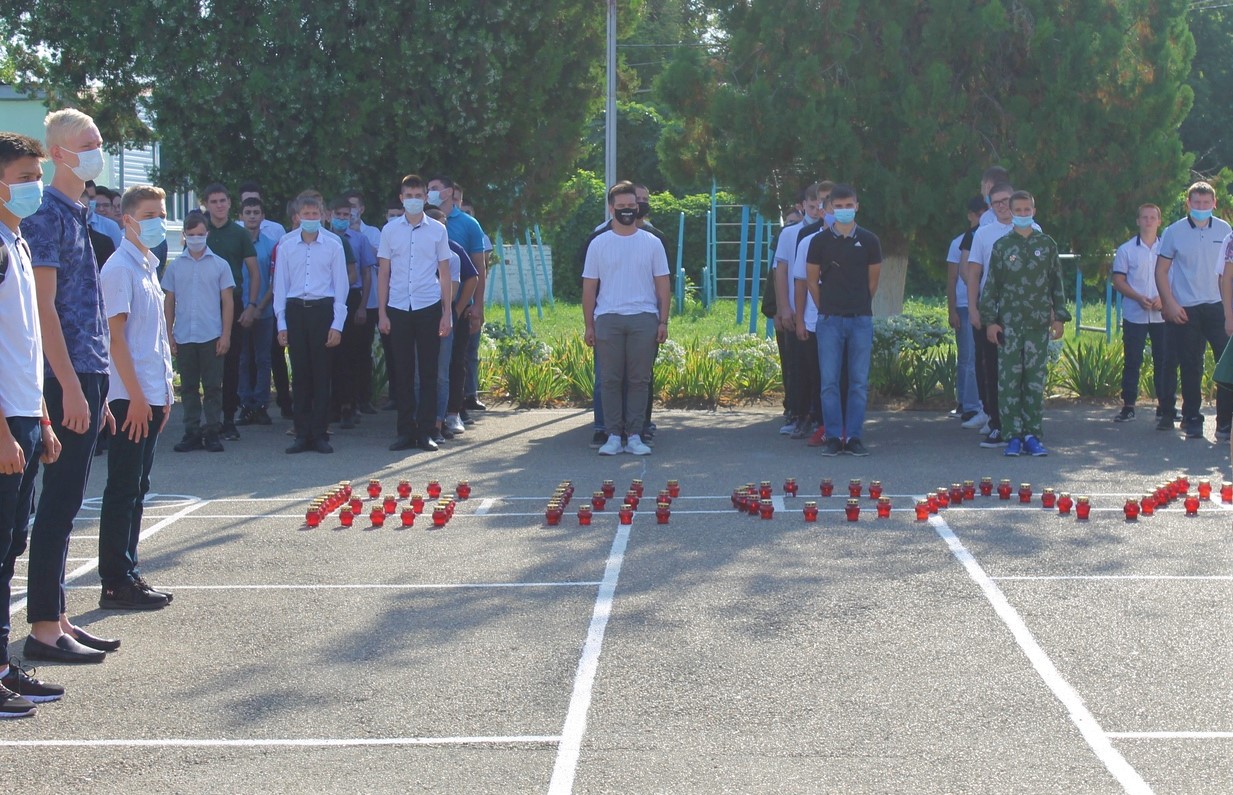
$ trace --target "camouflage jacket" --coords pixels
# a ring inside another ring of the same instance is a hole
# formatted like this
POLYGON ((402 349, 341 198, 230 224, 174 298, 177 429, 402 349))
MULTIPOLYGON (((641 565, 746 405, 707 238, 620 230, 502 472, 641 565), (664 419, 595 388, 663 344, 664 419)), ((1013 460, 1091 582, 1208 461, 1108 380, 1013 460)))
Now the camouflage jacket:
POLYGON ((1056 241, 1041 232, 1034 230, 1027 238, 1014 231, 994 243, 989 259, 987 280, 979 298, 979 310, 984 323, 1025 330, 1048 329, 1051 320, 1068 321, 1070 317, 1066 304, 1056 241))

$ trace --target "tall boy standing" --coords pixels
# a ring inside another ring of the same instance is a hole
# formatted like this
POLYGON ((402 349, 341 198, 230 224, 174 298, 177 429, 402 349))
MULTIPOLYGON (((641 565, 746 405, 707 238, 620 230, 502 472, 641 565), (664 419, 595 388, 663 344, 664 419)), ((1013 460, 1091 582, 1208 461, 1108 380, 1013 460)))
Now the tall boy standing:
POLYGON ((1122 408, 1114 419, 1120 423, 1135 418, 1135 405, 1139 391, 1139 379, 1145 341, 1150 337, 1153 362, 1153 382, 1158 415, 1161 411, 1161 388, 1167 364, 1164 321, 1160 312, 1162 304, 1155 281, 1155 267, 1160 249, 1158 233, 1161 222, 1161 209, 1152 203, 1139 206, 1137 218, 1138 234, 1117 248, 1112 267, 1112 285, 1123 297, 1123 328, 1124 366, 1122 384, 1122 408))

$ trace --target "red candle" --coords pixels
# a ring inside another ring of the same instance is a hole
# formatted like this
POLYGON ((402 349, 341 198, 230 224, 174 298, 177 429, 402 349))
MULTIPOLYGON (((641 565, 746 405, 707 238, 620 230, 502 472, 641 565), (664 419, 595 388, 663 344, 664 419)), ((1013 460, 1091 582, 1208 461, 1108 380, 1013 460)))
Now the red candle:
POLYGON ((915 512, 917 521, 925 521, 928 519, 931 512, 929 502, 926 500, 917 500, 915 507, 915 512))
POLYGON ((999 482, 997 490, 1000 500, 1009 500, 1011 495, 1012 490, 1010 480, 1004 479, 999 482))
POLYGON ((862 486, 861 480, 855 478, 850 480, 849 485, 849 498, 858 498, 861 496, 862 486))
POLYGON ((1081 495, 1077 500, 1075 508, 1077 520, 1081 520, 1085 521, 1089 519, 1091 510, 1090 498, 1081 495))
POLYGON ((963 483, 963 487, 964 499, 970 501, 975 499, 976 495, 976 489, 975 482, 971 480, 965 480, 963 483))
POLYGON ((747 513, 751 516, 760 516, 761 501, 755 493, 751 495, 747 495, 747 513))
MULTIPOLYGON (((557 505, 552 505, 547 508, 545 514, 546 522, 548 526, 555 526, 559 524, 562 514, 562 510, 557 505)), ((438 512, 441 512, 448 519, 448 512, 443 506, 434 510, 434 522, 438 512)))
POLYGON ((950 504, 950 498, 949 491, 945 488, 939 488, 936 492, 936 499, 937 505, 941 508, 947 508, 950 504))
POLYGON ((434 526, 438 528, 444 527, 449 519, 446 511, 443 506, 438 506, 433 509, 432 517, 434 526))
POLYGON ((1023 504, 1031 503, 1032 491, 1030 484, 1022 483, 1019 488, 1018 494, 1020 503, 1023 504))
POLYGON ((631 490, 626 495, 624 501, 625 503, 630 505, 633 510, 637 511, 640 500, 640 496, 635 491, 631 490))
POLYGON ((578 522, 580 526, 587 526, 591 525, 592 519, 592 509, 590 505, 584 504, 579 507, 577 515, 578 517, 578 522))
POLYGON ((360 515, 363 511, 363 502, 361 498, 356 496, 351 497, 349 505, 351 510, 354 515, 360 515))
POLYGON ((1041 496, 1042 507, 1048 509, 1052 509, 1055 507, 1057 498, 1053 488, 1045 488, 1041 496))
POLYGON ((1157 507, 1166 507, 1173 497, 1174 495, 1172 494, 1168 485, 1162 483, 1157 486, 1155 494, 1157 507))
POLYGON ((773 488, 770 481, 761 481, 759 485, 759 499, 769 499, 773 493, 773 488))
POLYGON ((606 504, 606 500, 603 491, 597 491, 593 493, 591 500, 591 505, 595 511, 602 511, 606 504))
POLYGON ((413 526, 416 514, 413 508, 406 506, 401 510, 401 522, 403 527, 411 527, 413 526))
POLYGON ((1180 494, 1184 495, 1189 492, 1190 482, 1187 475, 1179 474, 1176 479, 1179 491, 1180 494))
POLYGON ((1220 493, 1222 502, 1227 504, 1229 503, 1233 503, 1233 483, 1229 482, 1222 482, 1220 493))
POLYGON ((887 496, 879 497, 877 505, 877 516, 884 519, 889 518, 891 511, 891 498, 887 496))
POLYGON ((769 499, 761 499, 759 502, 759 514, 762 520, 769 520, 773 518, 774 508, 772 501, 769 499))
POLYGON ((831 478, 823 478, 820 483, 820 494, 824 497, 830 497, 833 493, 833 483, 831 478))
MULTIPOLYGON (((452 518, 454 514, 457 503, 453 498, 449 498, 445 503, 448 518, 452 518)), ((563 514, 564 504, 558 507, 563 514)))
POLYGON ((1205 479, 1199 481, 1198 486, 1198 495, 1201 501, 1209 501, 1211 497, 1212 489, 1210 481, 1205 479))
POLYGON ((783 490, 786 496, 792 497, 796 497, 798 493, 798 486, 795 478, 787 478, 783 485, 783 490))
POLYGON ((964 497, 962 486, 957 483, 951 485, 949 494, 950 502, 955 505, 962 504, 964 497))
POLYGON ((632 524, 632 521, 634 510, 629 504, 623 504, 619 511, 619 520, 621 524, 626 525, 632 524))
POLYGON ((859 520, 860 507, 859 500, 855 498, 849 498, 846 505, 845 510, 847 521, 854 522, 859 520))
POLYGON ((438 499, 442 490, 441 484, 436 480, 431 480, 427 486, 427 493, 431 499, 438 499))
POLYGON ((673 499, 680 497, 680 485, 679 480, 673 479, 667 480, 667 487, 670 495, 673 499))
POLYGON ((669 491, 667 489, 663 489, 659 491, 656 499, 657 504, 661 502, 667 503, 671 506, 672 498, 669 491))
POLYGON ((604 480, 602 484, 602 493, 605 498, 614 498, 615 490, 614 480, 604 480))
POLYGON ((872 480, 869 486, 869 495, 871 499, 876 500, 881 499, 883 492, 883 486, 880 480, 872 480))
POLYGON ((806 522, 816 522, 818 518, 818 509, 816 501, 807 501, 804 506, 803 511, 804 518, 806 522))
POLYGON ((353 526, 354 518, 354 512, 348 507, 344 507, 341 511, 339 515, 341 526, 349 528, 353 526))
POLYGON ((1139 504, 1136 500, 1130 499, 1132 500, 1127 500, 1124 506, 1124 512, 1125 516, 1128 521, 1137 520, 1140 510, 1139 504))
POLYGON ((352 487, 352 483, 348 480, 343 480, 339 484, 344 500, 351 498, 352 487))
POLYGON ((656 514, 657 524, 668 524, 670 516, 670 505, 667 503, 661 502, 657 504, 656 514))
POLYGON ((425 506, 425 501, 423 495, 417 494, 413 494, 411 498, 411 506, 417 514, 423 513, 425 506))
POLYGON ((386 496, 383 501, 383 510, 388 515, 394 514, 396 509, 396 499, 392 496, 386 496))
POLYGON ((467 480, 458 481, 456 488, 456 493, 459 499, 466 500, 471 496, 472 488, 467 480))
POLYGON ((382 487, 380 481, 376 479, 370 480, 367 488, 367 492, 370 498, 377 498, 381 493, 382 487))
POLYGON ((399 481, 397 488, 397 493, 400 498, 405 499, 409 497, 411 492, 411 483, 407 480, 404 479, 399 481))
POLYGON ((985 497, 991 496, 993 492, 993 488, 992 477, 986 476, 980 480, 980 494, 985 497))
POLYGON ((1199 498, 1193 495, 1185 497, 1184 505, 1187 516, 1197 516, 1199 510, 1200 502, 1199 498))
POLYGON ((321 522, 321 513, 319 509, 315 507, 310 507, 306 513, 306 523, 309 528, 315 528, 319 526, 321 522))
POLYGON ((1154 494, 1147 494, 1142 497, 1140 501, 1140 513, 1144 516, 1150 516, 1154 515, 1155 503, 1154 494))
POLYGON ((937 514, 940 507, 941 507, 936 494, 929 494, 926 499, 926 503, 929 509, 929 513, 933 514, 937 514))
POLYGON ((379 527, 383 526, 385 518, 385 514, 381 507, 382 506, 374 506, 370 514, 370 520, 373 527, 379 527))
POLYGON ((1074 504, 1073 500, 1068 492, 1062 492, 1058 498, 1057 505, 1059 514, 1064 515, 1069 514, 1074 504))
POLYGON ((631 490, 635 492, 638 497, 642 497, 644 492, 644 485, 642 479, 634 479, 631 483, 631 490))

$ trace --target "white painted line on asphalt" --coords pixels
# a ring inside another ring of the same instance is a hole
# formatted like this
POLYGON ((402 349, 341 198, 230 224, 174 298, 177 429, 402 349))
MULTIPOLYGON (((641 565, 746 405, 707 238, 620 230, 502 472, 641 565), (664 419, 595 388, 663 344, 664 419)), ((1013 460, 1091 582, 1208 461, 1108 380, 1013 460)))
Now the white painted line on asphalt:
POLYGON ((1021 617, 998 586, 989 576, 941 517, 930 517, 929 523, 984 594, 998 616, 1008 628, 1020 648, 1051 692, 1067 710, 1072 721, 1096 756, 1105 766, 1127 793, 1135 795, 1152 793, 1150 786, 1114 747, 1079 695, 1061 675, 1049 657, 1036 640, 1021 617))
POLYGON ((630 532, 631 525, 619 525, 607 561, 603 579, 598 592, 591 620, 576 671, 574 685, 548 791, 550 795, 565 795, 572 792, 583 737, 585 733, 594 682, 597 674, 599 657, 630 532))
POLYGON ((342 739, 336 738, 272 739, 98 739, 6 740, 4 744, 9 747, 156 747, 352 747, 375 746, 436 746, 514 744, 556 745, 561 741, 559 736, 489 736, 370 738, 342 739))
MULTIPOLYGON (((141 532, 139 539, 145 540, 173 524, 177 521, 188 516, 199 509, 209 504, 208 499, 186 506, 176 513, 163 519, 151 527, 141 532)), ((66 585, 95 570, 98 565, 98 557, 91 559, 74 570, 65 574, 63 582, 66 585)), ((24 609, 27 603, 26 597, 21 599, 13 601, 10 610, 10 615, 14 616, 24 609)))
POLYGON ((773 508, 778 513, 782 514, 785 510, 785 499, 783 495, 773 495, 771 499, 773 508))
POLYGON ((1035 581, 1064 580, 1104 580, 1115 581, 1119 580, 1176 581, 1233 581, 1233 575, 1029 575, 1022 576, 1002 576, 990 577, 996 581, 1035 581))
POLYGON ((1198 731, 1164 731, 1160 732, 1108 732, 1107 737, 1115 739, 1137 739, 1160 740, 1176 739, 1189 740, 1220 739, 1233 739, 1233 732, 1225 731, 1202 732, 1198 731))
MULTIPOLYGON (((460 583, 424 584, 241 584, 219 585, 191 585, 159 583, 170 590, 282 590, 431 590, 476 589, 554 588, 593 587, 600 585, 601 581, 563 581, 559 582, 460 583)), ((87 590, 97 588, 97 586, 66 586, 67 590, 87 590)))
POLYGON ((495 499, 491 498, 485 498, 480 503, 475 512, 475 515, 480 516, 488 514, 493 504, 495 503, 495 499))

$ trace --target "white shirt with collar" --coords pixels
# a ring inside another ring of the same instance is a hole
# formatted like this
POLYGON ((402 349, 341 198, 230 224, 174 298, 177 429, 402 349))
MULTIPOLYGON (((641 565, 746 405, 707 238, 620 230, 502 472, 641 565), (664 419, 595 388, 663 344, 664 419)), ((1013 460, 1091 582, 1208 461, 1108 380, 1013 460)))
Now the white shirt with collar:
MULTIPOLYGON (((150 252, 143 253, 126 238, 100 271, 100 281, 108 319, 122 314, 127 315, 124 335, 142 396, 151 406, 170 406, 173 401, 172 360, 164 310, 164 293, 157 279, 158 258, 150 252)), ((113 355, 109 365, 109 388, 107 400, 128 399, 132 397, 120 376, 113 355)))
MULTIPOLYGON (((1135 235, 1116 249, 1111 272, 1124 274, 1131 289, 1150 299, 1158 297, 1158 290, 1155 279, 1155 268, 1161 244, 1159 236, 1150 246, 1143 243, 1140 235, 1135 235)), ((1125 299, 1123 303, 1123 317, 1128 322, 1142 324, 1164 322, 1161 313, 1156 310, 1146 310, 1136 301, 1125 299)))
POLYGON ((409 222, 405 214, 390 221, 382 231, 377 258, 389 260, 390 266, 387 306, 406 311, 413 311, 431 306, 442 299, 438 268, 441 262, 450 260, 449 238, 445 225, 425 215, 414 225, 409 222))
POLYGON ((27 244, 5 225, 0 223, 0 255, 5 256, 4 273, 0 277, 0 373, 4 374, 0 392, 0 405, 6 417, 41 417, 44 380, 43 353, 31 258, 27 244))
POLYGON ((333 316, 332 329, 341 332, 347 315, 346 300, 349 290, 344 251, 337 235, 322 229, 311 242, 305 241, 303 231, 297 228, 283 237, 278 243, 278 257, 274 272, 274 305, 278 331, 286 331, 286 306, 289 299, 312 300, 331 299, 333 303, 333 316))

